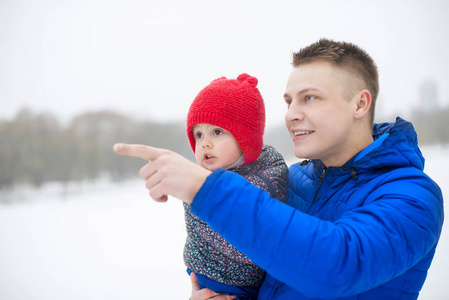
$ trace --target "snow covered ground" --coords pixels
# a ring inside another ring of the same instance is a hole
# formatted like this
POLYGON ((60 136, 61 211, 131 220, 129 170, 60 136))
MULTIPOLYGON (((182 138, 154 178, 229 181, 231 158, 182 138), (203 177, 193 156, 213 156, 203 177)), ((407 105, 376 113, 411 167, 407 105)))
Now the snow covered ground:
MULTIPOLYGON (((174 198, 164 204, 153 202, 149 197, 142 181, 137 180, 118 185, 100 182, 93 186, 72 187, 64 196, 57 186, 48 186, 40 190, 24 190, 9 196, 23 198, 19 203, 0 204, 0 300, 91 300, 105 299, 112 300, 133 299, 188 299, 190 292, 190 282, 185 272, 182 256, 185 233, 182 204, 174 198)), ((419 299, 430 300, 449 299, 449 288, 447 281, 449 274, 449 230, 446 222, 435 258, 419 299)), ((425 171, 442 187, 445 199, 449 199, 449 178, 446 174, 449 167, 449 147, 428 147, 422 151, 427 158, 425 171)))
POLYGON ((26 193, 31 201, 25 203, 0 206, 0 299, 9 300, 52 300, 145 299, 189 299, 190 283, 183 264, 182 251, 185 238, 184 218, 181 202, 174 199, 163 205, 150 200, 141 179, 123 185, 99 184, 88 191, 84 189, 81 193, 67 195, 61 200, 60 193, 52 189, 37 191, 33 194, 26 193))

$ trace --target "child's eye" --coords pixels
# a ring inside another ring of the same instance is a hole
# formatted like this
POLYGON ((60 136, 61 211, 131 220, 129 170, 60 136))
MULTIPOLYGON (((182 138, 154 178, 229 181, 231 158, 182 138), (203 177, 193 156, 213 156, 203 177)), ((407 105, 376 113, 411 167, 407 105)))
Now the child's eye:
POLYGON ((222 134, 223 132, 223 131, 219 129, 215 129, 214 131, 214 135, 216 135, 217 136, 222 134))
POLYGON ((311 101, 316 99, 316 97, 314 96, 307 95, 309 96, 305 96, 305 100, 306 102, 311 101))
POLYGON ((286 103, 289 108, 292 102, 292 100, 290 99, 285 99, 285 103, 286 103))
POLYGON ((201 139, 203 137, 203 133, 202 132, 198 132, 194 134, 196 140, 197 139, 201 139))

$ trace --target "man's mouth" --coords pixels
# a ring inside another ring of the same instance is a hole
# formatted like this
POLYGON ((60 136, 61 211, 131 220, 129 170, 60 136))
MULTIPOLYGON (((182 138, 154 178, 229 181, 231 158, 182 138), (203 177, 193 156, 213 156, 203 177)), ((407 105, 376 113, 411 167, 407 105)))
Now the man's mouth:
POLYGON ((305 135, 313 133, 315 131, 293 131, 293 134, 294 136, 305 135))

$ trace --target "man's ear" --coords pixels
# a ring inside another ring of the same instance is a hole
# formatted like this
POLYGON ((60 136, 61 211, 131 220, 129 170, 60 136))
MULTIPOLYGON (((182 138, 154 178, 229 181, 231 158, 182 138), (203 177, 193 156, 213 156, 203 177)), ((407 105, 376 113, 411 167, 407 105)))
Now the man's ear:
POLYGON ((355 105, 356 105, 354 113, 354 118, 357 119, 362 119, 368 112, 370 108, 372 103, 372 99, 371 94, 368 90, 365 89, 361 91, 356 95, 356 100, 355 105))

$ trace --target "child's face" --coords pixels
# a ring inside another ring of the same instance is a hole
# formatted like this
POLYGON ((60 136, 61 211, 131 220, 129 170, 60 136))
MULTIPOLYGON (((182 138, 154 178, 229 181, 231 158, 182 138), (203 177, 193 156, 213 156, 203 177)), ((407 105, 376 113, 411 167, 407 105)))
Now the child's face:
POLYGON ((200 165, 205 168, 212 171, 218 168, 225 168, 231 165, 237 161, 243 153, 236 139, 230 132, 212 124, 206 124, 198 124, 193 127, 193 133, 195 140, 195 158, 200 165))
POLYGON ((347 72, 324 61, 318 61, 294 67, 288 80, 284 97, 288 107, 285 119, 287 128, 293 140, 295 147, 295 155, 300 158, 319 159, 327 166, 338 166, 346 162, 347 155, 352 151, 354 141, 357 137, 352 133, 354 129, 354 111, 356 104, 357 92, 351 93, 348 87, 353 85, 354 77, 347 72))

